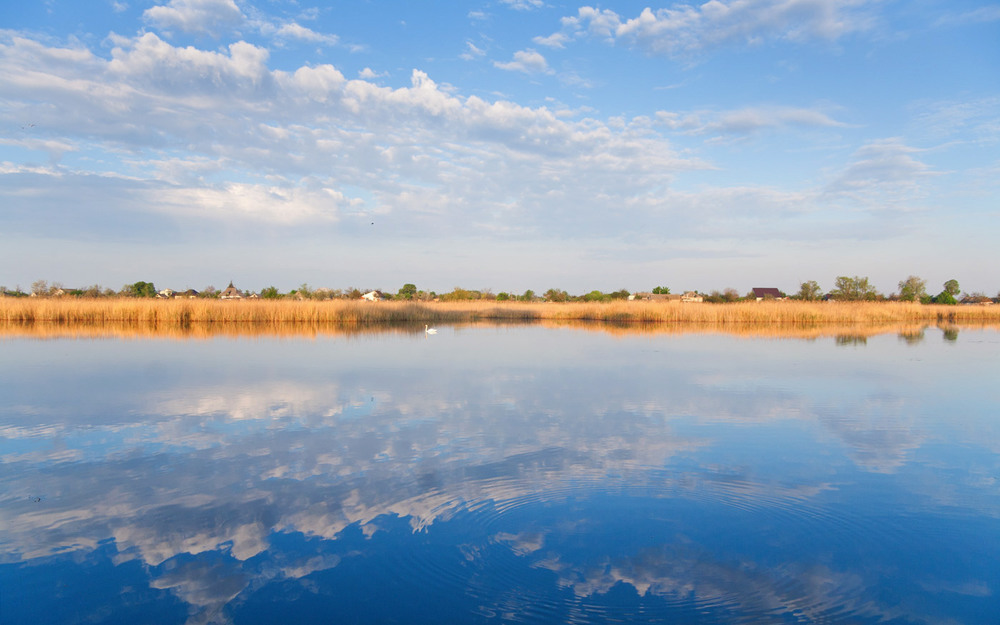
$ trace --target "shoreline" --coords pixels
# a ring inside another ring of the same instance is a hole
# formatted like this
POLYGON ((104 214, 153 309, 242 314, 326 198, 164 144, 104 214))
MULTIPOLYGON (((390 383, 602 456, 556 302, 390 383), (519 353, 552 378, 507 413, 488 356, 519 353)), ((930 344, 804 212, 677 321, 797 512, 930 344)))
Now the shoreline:
POLYGON ((33 326, 65 329, 122 330, 154 327, 162 330, 201 327, 200 334, 237 333, 255 334, 269 326, 267 333, 320 331, 324 329, 393 328, 409 331, 426 323, 457 325, 481 323, 500 324, 597 324, 641 331, 650 326, 679 326, 673 330, 722 329, 731 330, 817 330, 849 327, 922 326, 1000 326, 1000 306, 962 305, 957 306, 892 302, 808 302, 796 301, 720 303, 638 302, 577 303, 517 302, 370 302, 343 300, 315 301, 260 300, 250 301, 121 299, 26 299, 0 298, 0 334, 16 334, 33 326))

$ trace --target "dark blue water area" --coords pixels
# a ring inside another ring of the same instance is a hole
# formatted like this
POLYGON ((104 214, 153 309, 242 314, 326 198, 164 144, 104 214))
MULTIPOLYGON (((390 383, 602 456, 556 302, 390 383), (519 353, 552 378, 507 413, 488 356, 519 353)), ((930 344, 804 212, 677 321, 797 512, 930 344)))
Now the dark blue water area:
POLYGON ((2 344, 0 430, 0 624, 148 623, 153 624, 373 623, 1000 624, 1000 390, 1000 348, 994 331, 962 331, 943 342, 877 335, 847 347, 835 341, 758 340, 712 335, 622 336, 531 327, 444 329, 433 338, 387 334, 358 339, 171 341, 9 341, 2 344))
POLYGON ((5 623, 171 623, 196 622, 273 623, 480 623, 503 622, 546 623, 860 623, 991 622, 995 600, 972 588, 947 587, 950 579, 998 580, 1000 552, 977 548, 977 538, 996 532, 996 523, 970 524, 925 518, 911 532, 935 531, 943 539, 918 546, 907 541, 880 545, 877 535, 851 541, 817 521, 815 536, 803 536, 795 515, 761 522, 761 512, 719 503, 662 497, 655 490, 617 493, 561 493, 558 501, 542 501, 501 510, 489 504, 415 531, 408 519, 387 515, 374 519, 379 529, 369 536, 357 524, 344 529, 333 541, 284 531, 269 535, 270 549, 242 562, 221 551, 180 555, 152 568, 124 557, 107 541, 85 555, 49 556, 31 564, 0 565, 2 587, 19 591, 2 597, 5 623), (928 587, 923 574, 932 569, 942 587, 928 587), (289 571, 318 570, 290 579, 289 571), (191 603, 178 602, 177 591, 191 603))

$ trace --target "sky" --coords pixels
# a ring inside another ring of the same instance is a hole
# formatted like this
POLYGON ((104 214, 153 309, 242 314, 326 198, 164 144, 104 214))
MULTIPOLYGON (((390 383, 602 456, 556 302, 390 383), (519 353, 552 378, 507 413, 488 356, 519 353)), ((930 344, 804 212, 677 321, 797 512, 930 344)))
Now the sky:
POLYGON ((1000 4, 968 0, 713 0, 703 3, 618 1, 607 5, 539 0, 312 2, 308 0, 0 1, 0 286, 28 288, 38 279, 76 288, 97 284, 115 289, 140 280, 175 289, 295 287, 376 288, 395 293, 406 282, 441 293, 457 287, 512 292, 646 290, 665 285, 674 292, 775 287, 791 293, 809 279, 829 291, 837 276, 866 276, 887 295, 911 274, 924 278, 932 294, 953 277, 967 293, 1000 291, 995 238, 1000 229, 1000 4))

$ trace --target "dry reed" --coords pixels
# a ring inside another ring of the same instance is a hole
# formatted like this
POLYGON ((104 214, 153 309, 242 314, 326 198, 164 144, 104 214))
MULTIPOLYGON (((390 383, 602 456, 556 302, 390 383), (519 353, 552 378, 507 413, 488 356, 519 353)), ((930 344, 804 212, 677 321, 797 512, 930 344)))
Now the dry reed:
POLYGON ((812 328, 826 326, 876 326, 937 323, 1000 325, 1000 306, 951 306, 888 302, 871 303, 821 302, 749 302, 724 304, 657 302, 561 303, 487 302, 400 302, 255 300, 251 301, 122 299, 0 298, 0 327, 12 328, 35 324, 49 324, 78 327, 143 326, 184 328, 197 325, 227 326, 240 333, 255 325, 264 326, 298 325, 308 327, 353 326, 410 326, 428 323, 464 323, 482 321, 525 323, 543 321, 561 322, 588 321, 627 325, 676 324, 731 328, 744 327, 812 328))

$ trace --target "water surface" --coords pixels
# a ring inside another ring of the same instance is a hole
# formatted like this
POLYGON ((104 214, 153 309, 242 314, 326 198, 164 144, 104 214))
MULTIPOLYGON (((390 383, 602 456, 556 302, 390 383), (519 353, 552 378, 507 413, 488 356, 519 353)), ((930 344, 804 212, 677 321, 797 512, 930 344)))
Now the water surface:
POLYGON ((21 338, 0 340, 0 593, 1 623, 900 623, 997 623, 1000 612, 1000 334, 988 329, 797 340, 712 335, 623 334, 526 326, 442 328, 434 337, 419 332, 297 338, 38 340, 21 338))

